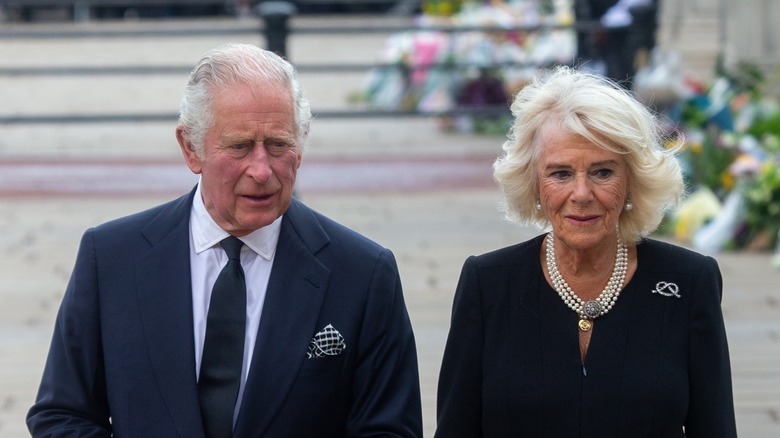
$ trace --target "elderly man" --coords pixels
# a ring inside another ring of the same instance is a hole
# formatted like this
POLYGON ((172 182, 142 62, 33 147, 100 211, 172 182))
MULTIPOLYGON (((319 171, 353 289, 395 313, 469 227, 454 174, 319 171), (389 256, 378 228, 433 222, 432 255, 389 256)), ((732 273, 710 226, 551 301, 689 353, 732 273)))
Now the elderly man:
POLYGON ((291 65, 272 53, 248 44, 222 46, 206 54, 191 73, 182 102, 176 136, 188 167, 201 178, 191 193, 164 205, 90 229, 84 235, 60 311, 37 399, 26 420, 33 436, 228 437, 296 437, 421 436, 421 405, 415 344, 393 253, 306 207, 291 195, 312 116, 291 65))

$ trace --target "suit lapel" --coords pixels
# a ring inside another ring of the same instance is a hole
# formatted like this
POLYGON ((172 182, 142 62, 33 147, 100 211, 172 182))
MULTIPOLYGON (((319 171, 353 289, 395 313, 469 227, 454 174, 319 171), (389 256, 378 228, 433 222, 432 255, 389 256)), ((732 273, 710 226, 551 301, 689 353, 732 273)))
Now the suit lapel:
POLYGON ((315 258, 314 253, 327 243, 327 236, 310 210, 294 200, 283 219, 279 240, 265 300, 249 375, 247 380, 235 434, 236 437, 263 436, 282 405, 306 357, 306 351, 313 335, 320 327, 316 326, 331 271, 315 258))
POLYGON ((159 389, 181 436, 203 436, 198 402, 194 347, 189 244, 189 216, 193 192, 169 205, 142 231, 152 246, 151 250, 136 261, 137 296, 150 359, 159 389))

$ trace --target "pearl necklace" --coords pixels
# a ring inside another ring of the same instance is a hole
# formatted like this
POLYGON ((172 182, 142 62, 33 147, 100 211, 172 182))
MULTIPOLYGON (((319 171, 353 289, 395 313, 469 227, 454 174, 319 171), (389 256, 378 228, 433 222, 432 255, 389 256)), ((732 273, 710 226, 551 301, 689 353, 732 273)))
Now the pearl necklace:
POLYGON ((615 304, 623 287, 628 265, 628 251, 618 235, 616 259, 612 274, 606 286, 595 300, 583 301, 569 286, 558 269, 555 254, 554 235, 551 230, 547 235, 545 256, 547 268, 555 290, 568 307, 577 313, 580 317, 578 324, 581 331, 589 331, 592 327, 592 320, 609 312, 615 304))

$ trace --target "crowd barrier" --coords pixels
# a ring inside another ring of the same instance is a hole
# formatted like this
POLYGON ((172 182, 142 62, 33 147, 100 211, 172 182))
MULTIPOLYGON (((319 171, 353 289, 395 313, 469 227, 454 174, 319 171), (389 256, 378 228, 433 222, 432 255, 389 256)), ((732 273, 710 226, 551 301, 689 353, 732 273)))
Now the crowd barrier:
MULTIPOLYGON (((38 26, 0 26, 0 40, 20 39, 129 38, 157 38, 213 35, 234 36, 262 34, 266 43, 266 48, 282 55, 286 55, 286 44, 290 35, 361 34, 375 33, 388 34, 417 30, 411 19, 407 24, 338 27, 314 25, 310 20, 307 25, 294 25, 292 18, 297 10, 291 3, 282 1, 264 1, 254 8, 255 20, 236 20, 232 25, 214 27, 200 21, 194 26, 156 26, 152 28, 128 29, 85 28, 80 26, 43 28, 38 26)), ((99 76, 128 75, 138 76, 153 75, 181 75, 191 71, 192 65, 128 65, 124 66, 68 66, 0 67, 0 76, 62 76, 85 75, 99 76)), ((121 114, 64 114, 0 115, 0 125, 16 124, 133 123, 177 120, 177 113, 125 113, 121 114)), ((508 105, 471 107, 463 106, 442 111, 396 110, 362 108, 358 110, 327 110, 314 113, 319 118, 442 117, 468 115, 494 116, 508 113, 508 105)), ((418 69, 434 70, 441 69, 447 70, 473 68, 473 64, 448 62, 411 65, 371 63, 350 63, 314 64, 296 63, 292 60, 300 73, 335 73, 368 71, 379 68, 399 68, 407 75, 418 69)), ((579 32, 591 32, 599 27, 598 23, 580 22, 568 26, 548 25, 503 27, 489 26, 429 26, 427 30, 447 33, 476 31, 489 32, 527 32, 563 28, 574 28, 579 32)), ((84 1, 30 0, 26 1, 0 0, 0 6, 8 7, 23 3, 27 6, 63 6, 87 8, 110 5, 141 5, 161 3, 153 0, 96 0, 84 1)), ((221 3, 212 0, 174 1, 168 3, 211 5, 221 3)), ((490 67, 523 67, 528 63, 502 63, 490 67)), ((334 0, 359 3, 373 0, 334 0)), ((312 2, 324 2, 327 0, 298 0, 312 2)))

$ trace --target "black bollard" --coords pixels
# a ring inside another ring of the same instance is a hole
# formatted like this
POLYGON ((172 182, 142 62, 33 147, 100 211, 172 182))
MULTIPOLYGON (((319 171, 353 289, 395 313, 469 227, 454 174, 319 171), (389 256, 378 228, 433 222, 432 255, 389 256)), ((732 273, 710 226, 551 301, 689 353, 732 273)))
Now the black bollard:
POLYGON ((265 22, 264 32, 266 40, 266 49, 273 52, 282 57, 289 60, 287 56, 287 39, 289 32, 288 19, 297 12, 297 8, 293 3, 285 1, 263 1, 254 8, 256 12, 265 22))

